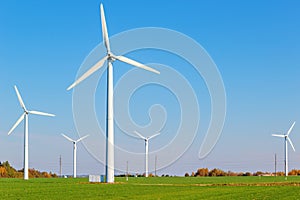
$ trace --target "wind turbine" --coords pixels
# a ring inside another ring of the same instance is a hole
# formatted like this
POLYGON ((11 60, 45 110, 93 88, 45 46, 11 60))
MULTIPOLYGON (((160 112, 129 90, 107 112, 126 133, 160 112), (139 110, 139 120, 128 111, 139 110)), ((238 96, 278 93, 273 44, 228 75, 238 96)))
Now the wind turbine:
POLYGON ((155 134, 149 137, 145 137, 140 134, 139 132, 135 131, 133 132, 139 136, 139 137, 145 141, 145 177, 148 177, 148 158, 149 140, 159 135, 160 133, 155 134))
POLYGON ((106 176, 106 182, 110 183, 114 182, 114 118, 113 113, 114 115, 113 96, 113 67, 112 63, 117 60, 121 61, 134 66, 140 68, 159 74, 160 72, 136 61, 120 55, 118 57, 111 52, 110 47, 106 23, 103 6, 101 3, 100 7, 101 17, 102 29, 102 33, 104 42, 107 52, 106 56, 100 60, 79 78, 71 85, 66 89, 69 90, 73 88, 92 74, 99 69, 104 65, 105 61, 107 61, 107 107, 106 142, 106 164, 105 168, 106 176))
POLYGON ((76 178, 76 157, 77 147, 77 143, 89 136, 89 135, 84 136, 78 139, 79 140, 74 140, 67 136, 63 134, 62 133, 63 138, 64 136, 65 138, 73 143, 73 178, 76 178))
POLYGON ((289 139, 289 134, 290 134, 296 122, 294 122, 286 134, 282 135, 276 134, 272 134, 272 136, 284 138, 285 142, 285 176, 288 176, 288 146, 287 142, 288 140, 293 150, 295 151, 294 145, 293 144, 290 138, 289 139))
POLYGON ((16 86, 14 86, 19 102, 24 112, 14 125, 10 130, 8 133, 9 136, 15 128, 20 124, 23 119, 24 121, 24 179, 27 180, 28 178, 28 138, 28 114, 40 115, 45 116, 55 116, 55 115, 43 112, 37 111, 31 111, 27 110, 19 92, 16 86))

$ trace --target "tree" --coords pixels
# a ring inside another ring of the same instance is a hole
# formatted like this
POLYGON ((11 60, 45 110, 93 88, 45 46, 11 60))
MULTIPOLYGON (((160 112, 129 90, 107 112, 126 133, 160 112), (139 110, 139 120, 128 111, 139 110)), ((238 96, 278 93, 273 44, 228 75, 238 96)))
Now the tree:
POLYGON ((254 173, 253 172, 253 176, 260 176, 264 174, 263 172, 259 171, 258 171, 254 173))
POLYGON ((7 171, 5 167, 1 166, 0 169, 0 177, 7 177, 7 171))
POLYGON ((296 176, 300 175, 300 170, 294 169, 292 170, 287 174, 292 176, 296 176))
POLYGON ((41 173, 42 177, 47 178, 51 178, 51 175, 46 172, 43 172, 41 173))
POLYGON ((209 171, 208 168, 199 168, 196 173, 195 176, 208 176, 209 175, 209 171))
POLYGON ((285 176, 285 173, 283 172, 276 172, 276 175, 279 176, 285 176))
POLYGON ((253 175, 249 172, 247 172, 242 175, 244 176, 251 176, 253 175))
MULTIPOLYGON (((7 161, 0 163, 0 177, 13 178, 19 178, 23 177, 24 171, 24 169, 18 170, 18 171, 11 166, 8 161, 7 161)), ((56 173, 52 174, 51 171, 49 175, 47 172, 41 172, 37 170, 33 169, 29 169, 29 177, 34 178, 45 177, 43 178, 57 177, 56 173)))
POLYGON ((185 177, 189 177, 189 173, 185 173, 185 177))
POLYGON ((11 167, 8 161, 4 161, 6 162, 2 163, 2 166, 6 169, 7 173, 7 177, 11 178, 15 178, 18 177, 17 172, 13 167, 11 167))
POLYGON ((226 176, 226 174, 223 170, 215 168, 209 172, 209 176, 226 176))
MULTIPOLYGON (((58 177, 57 174, 50 172, 50 176, 53 178, 57 178, 58 177)), ((131 176, 133 175, 128 175, 131 176)))
POLYGON ((238 173, 232 172, 233 171, 228 171, 227 174, 227 176, 238 176, 238 173))

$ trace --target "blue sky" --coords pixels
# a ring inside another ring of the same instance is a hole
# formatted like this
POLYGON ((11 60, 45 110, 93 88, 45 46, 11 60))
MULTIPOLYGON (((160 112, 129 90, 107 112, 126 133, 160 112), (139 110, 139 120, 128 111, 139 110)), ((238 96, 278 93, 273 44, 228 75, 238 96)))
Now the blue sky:
MULTIPOLYGON (((192 145, 184 155, 172 165, 159 171, 160 174, 165 173, 182 175, 186 172, 190 172, 200 167, 218 168, 237 171, 273 171, 273 157, 276 152, 279 160, 278 167, 283 170, 283 140, 270 137, 272 133, 287 131, 293 121, 297 121, 291 136, 296 149, 296 153, 290 151, 290 168, 299 168, 300 130, 299 126, 300 120, 300 96, 296 89, 300 86, 300 59, 298 55, 300 51, 299 1, 189 1, 175 0, 171 3, 167 1, 101 1, 104 5, 109 34, 111 36, 130 29, 145 27, 162 27, 181 32, 192 38, 204 47, 217 65, 225 85, 227 100, 227 115, 223 132, 214 150, 203 160, 198 159, 199 148, 204 136, 202 132, 207 126, 202 127, 192 145)), ((0 161, 8 160, 17 168, 21 168, 23 160, 23 129, 21 124, 10 137, 6 134, 22 112, 12 86, 17 84, 27 107, 55 113, 58 117, 52 118, 30 116, 30 146, 29 151, 30 167, 58 173, 58 163, 59 155, 63 156, 63 173, 72 174, 72 147, 59 133, 64 133, 74 138, 77 136, 72 113, 72 93, 65 90, 75 79, 79 68, 86 56, 102 41, 99 11, 100 1, 55 1, 1 1, 0 6, 0 94, 1 101, 0 110, 0 161)), ((192 70, 182 71, 178 70, 186 77, 197 92, 197 98, 202 100, 200 104, 203 123, 207 124, 209 120, 209 96, 200 77, 195 77, 192 70)), ((78 147, 78 174, 103 173, 104 166, 98 163, 86 150, 81 143, 78 147)), ((143 95, 135 94, 143 103, 137 104, 139 109, 133 109, 138 123, 147 124, 149 119, 144 114, 151 103, 158 103, 159 99, 149 100, 151 93, 143 99, 143 95)), ((131 57, 140 56, 139 61, 150 62, 162 60, 170 65, 176 61, 167 55, 158 53, 152 55, 151 52, 130 53, 131 57)), ((103 114, 105 98, 101 98, 101 94, 105 94, 104 87, 98 87, 97 96, 102 104, 97 106, 99 123, 105 119, 103 114)), ((143 151, 143 143, 138 141, 134 144, 137 152, 143 151)), ((177 119, 169 121, 168 128, 176 127, 177 119)), ((143 166, 131 166, 138 172, 143 172, 143 166)), ((164 105, 174 97, 160 99, 164 105)), ((157 138, 153 143, 153 148, 161 146, 157 138)), ((124 146, 133 146, 128 141, 124 146)), ((172 111, 172 104, 166 106, 172 111)), ((121 71, 116 77, 122 77, 121 71)))

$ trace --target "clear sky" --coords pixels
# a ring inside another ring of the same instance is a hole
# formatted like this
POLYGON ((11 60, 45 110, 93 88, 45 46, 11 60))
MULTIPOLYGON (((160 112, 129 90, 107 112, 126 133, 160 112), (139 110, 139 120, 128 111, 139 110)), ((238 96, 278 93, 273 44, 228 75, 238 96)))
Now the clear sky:
MULTIPOLYGON (((171 29, 182 33, 192 38, 205 49, 217 65, 225 86, 227 99, 227 115, 222 135, 212 152, 204 159, 198 159, 199 149, 210 119, 210 98, 202 78, 187 66, 184 70, 176 65, 177 61, 183 67, 185 62, 163 53, 147 51, 133 52, 128 55, 146 63, 160 63, 172 66, 188 80, 196 94, 201 112, 199 132, 192 144, 182 157, 168 167, 158 170, 159 174, 167 173, 181 175, 185 172, 191 172, 201 167, 218 168, 236 171, 272 171, 274 167, 274 153, 278 155, 278 168, 283 171, 283 141, 278 138, 272 138, 271 133, 284 133, 295 120, 296 124, 291 136, 297 152, 289 148, 290 156, 290 168, 300 168, 300 96, 297 90, 300 86, 300 4, 297 0, 279 1, 185 1, 181 0, 165 1, 136 1, 132 0, 124 1, 103 1, 110 36, 135 28, 150 27, 159 27, 171 29)), ((23 158, 23 123, 8 137, 8 131, 22 113, 13 86, 17 85, 28 108, 55 113, 55 118, 31 116, 29 124, 29 166, 41 170, 59 173, 59 155, 63 157, 63 173, 72 174, 72 145, 59 134, 64 133, 73 138, 78 137, 73 119, 72 106, 72 92, 65 90, 75 79, 79 69, 86 56, 102 41, 99 7, 101 2, 97 0, 59 1, 21 1, 11 0, 0 3, 0 121, 0 161, 8 160, 18 169, 22 168, 23 158)), ((154 139, 150 151, 160 148, 172 138, 172 133, 178 126, 176 101, 169 90, 150 88, 147 94, 137 92, 132 97, 136 98, 129 108, 136 123, 142 126, 149 124, 148 111, 151 104, 163 104, 170 118, 160 136, 154 139)), ((104 168, 87 150, 84 145, 78 144, 78 174, 103 174, 104 168)), ((117 144, 137 153, 143 152, 143 141, 126 139, 117 127, 115 140, 117 144)), ((96 95, 97 103, 96 108, 99 124, 103 124, 105 119, 105 86, 98 86, 96 95)), ((143 173, 143 159, 135 160, 125 159, 115 165, 125 165, 127 160, 133 172, 143 173)), ((115 83, 128 71, 130 67, 124 69, 116 73, 115 83)), ((149 160, 150 172, 154 169, 153 157, 149 160)), ((105 79, 100 79, 99 84, 105 84, 105 79)))

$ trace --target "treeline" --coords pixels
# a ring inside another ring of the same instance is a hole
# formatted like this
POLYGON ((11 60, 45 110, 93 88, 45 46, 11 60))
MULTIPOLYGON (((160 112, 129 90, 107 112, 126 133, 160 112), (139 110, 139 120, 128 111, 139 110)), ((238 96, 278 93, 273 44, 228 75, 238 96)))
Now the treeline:
MULTIPOLYGON (((10 165, 8 161, 6 161, 2 163, 0 161, 0 178, 22 178, 24 173, 24 170, 17 170, 10 165)), ((48 178, 57 177, 57 175, 55 173, 41 172, 37 170, 33 169, 29 169, 29 178, 48 178)))
MULTIPOLYGON (((185 177, 190 177, 188 176, 195 177, 206 177, 211 176, 209 177, 224 176, 276 176, 283 176, 286 174, 283 172, 277 172, 276 173, 258 171, 253 173, 249 172, 240 172, 224 171, 220 169, 216 168, 210 170, 207 168, 200 168, 195 172, 190 173, 192 174, 186 173, 185 172, 185 177)), ((300 175, 300 170, 294 169, 287 173, 292 176, 296 176, 300 175)))

